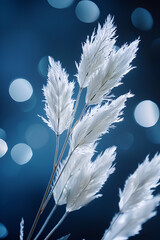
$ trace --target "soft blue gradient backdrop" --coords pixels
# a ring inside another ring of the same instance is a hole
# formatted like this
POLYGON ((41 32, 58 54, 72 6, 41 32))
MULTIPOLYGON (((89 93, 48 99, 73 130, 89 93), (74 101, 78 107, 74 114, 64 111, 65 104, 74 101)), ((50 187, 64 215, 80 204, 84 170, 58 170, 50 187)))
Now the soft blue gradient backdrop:
MULTIPOLYGON (((4 239, 13 240, 19 239, 19 224, 22 216, 24 217, 25 225, 25 240, 30 229, 39 206, 51 173, 55 147, 55 135, 42 121, 37 115, 45 115, 43 108, 44 107, 42 89, 43 84, 46 84, 46 80, 38 70, 38 65, 43 56, 53 56, 55 60, 60 60, 70 75, 70 80, 75 79, 76 70, 75 61, 79 62, 81 51, 81 43, 85 41, 87 35, 91 35, 98 22, 103 23, 109 13, 114 16, 117 27, 118 40, 116 45, 120 46, 126 42, 130 42, 140 36, 141 40, 137 56, 133 64, 138 67, 131 71, 124 79, 124 84, 114 90, 114 94, 118 96, 130 90, 135 94, 134 98, 128 100, 124 121, 102 138, 97 148, 99 152, 112 145, 118 145, 116 165, 116 171, 110 178, 102 190, 104 196, 78 211, 72 213, 55 233, 51 239, 56 239, 71 232, 70 240, 100 240, 105 230, 108 226, 113 216, 118 210, 118 188, 123 187, 126 177, 135 170, 138 164, 150 153, 151 157, 160 149, 160 144, 153 143, 150 138, 156 131, 156 137, 160 136, 160 123, 157 124, 157 130, 146 129, 138 125, 135 121, 133 115, 136 105, 142 100, 153 100, 160 108, 160 67, 160 44, 152 44, 154 40, 160 37, 160 15, 157 1, 98 0, 94 1, 100 9, 100 16, 98 21, 90 24, 81 22, 76 18, 75 7, 79 1, 75 1, 68 9, 57 9, 50 6, 47 0, 0 0, 0 50, 0 128, 5 129, 6 136, 1 129, 2 136, 8 144, 8 151, 4 157, 0 159, 0 222, 4 224, 8 231, 8 236, 4 239), (33 158, 25 165, 19 166, 12 160, 10 152, 13 146, 18 143, 27 143, 26 137, 26 131, 32 124, 42 124, 49 134, 47 143, 41 147, 33 149, 33 158), (23 78, 28 80, 33 88, 34 94, 30 100, 24 103, 17 103, 10 96, 8 91, 10 83, 17 78, 23 78), (142 31, 135 28, 131 21, 131 15, 136 7, 146 8, 152 14, 154 23, 151 31, 142 31)), ((145 224, 141 234, 131 239, 142 240, 160 239, 159 224, 160 213, 145 224)), ((41 239, 42 239, 64 212, 64 206, 58 209, 41 239)), ((53 198, 40 220, 37 229, 41 226, 44 218, 53 204, 53 198)), ((78 111, 77 116, 82 108, 84 100, 82 98, 81 105, 78 111)), ((61 147, 66 134, 62 134, 61 142, 61 147)), ((75 97, 78 89, 76 84, 75 97)))

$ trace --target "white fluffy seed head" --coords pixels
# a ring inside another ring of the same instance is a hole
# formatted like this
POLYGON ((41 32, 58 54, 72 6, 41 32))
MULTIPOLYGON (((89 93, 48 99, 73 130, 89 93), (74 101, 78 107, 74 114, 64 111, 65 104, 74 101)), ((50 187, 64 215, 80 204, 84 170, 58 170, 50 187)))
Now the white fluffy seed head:
POLYGON ((138 166, 137 170, 131 175, 129 177, 126 181, 125 184, 123 191, 120 190, 120 198, 119 207, 121 211, 125 211, 133 207, 138 207, 138 206, 141 202, 149 199, 153 197, 152 193, 157 186, 160 179, 160 155, 156 154, 151 161, 149 161, 149 157, 147 156, 144 162, 138 166))
POLYGON ((109 229, 107 229, 102 239, 103 240, 112 240, 110 239, 119 240, 125 240, 132 236, 137 235, 142 228, 142 224, 144 223, 152 217, 156 215, 155 209, 160 203, 160 195, 154 196, 153 192, 159 184, 160 176, 160 155, 156 154, 150 162, 148 155, 143 163, 139 165, 135 172, 126 180, 125 185, 123 191, 120 190, 119 213, 113 219, 110 225, 109 229))
POLYGON ((115 159, 116 153, 116 149, 117 148, 114 147, 107 149, 104 153, 99 155, 93 163, 89 158, 87 162, 86 160, 83 165, 82 164, 80 168, 76 175, 73 176, 68 187, 67 201, 66 210, 68 212, 74 211, 79 209, 98 197, 102 196, 102 195, 98 193, 110 175, 114 172, 115 168, 114 169, 113 163, 115 159))
POLYGON ((43 121, 47 123, 50 128, 58 135, 59 135, 65 130, 69 128, 70 124, 72 121, 72 116, 74 104, 74 100, 72 99, 74 86, 74 83, 68 81, 68 75, 65 71, 61 66, 60 62, 56 62, 50 57, 49 56, 49 61, 50 65, 48 73, 48 81, 46 86, 43 86, 43 91, 45 98, 45 110, 47 117, 47 119, 46 119, 42 117, 43 121))
POLYGON ((101 102, 107 98, 113 88, 116 87, 121 84, 121 80, 125 74, 126 74, 133 68, 131 64, 132 60, 135 58, 138 47, 139 39, 138 39, 134 41, 129 45, 126 44, 120 48, 117 52, 113 51, 110 54, 108 58, 101 67, 100 69, 93 74, 91 78, 90 83, 87 87, 86 102, 87 105, 100 104, 101 104, 101 102))
POLYGON ((96 34, 95 31, 93 32, 91 38, 87 37, 87 38, 86 42, 82 45, 82 52, 81 59, 79 64, 80 65, 76 64, 78 73, 77 74, 77 79, 80 87, 83 88, 87 87, 90 81, 91 76, 103 65, 106 59, 109 55, 115 43, 115 32, 116 28, 113 23, 113 19, 109 14, 106 21, 102 27, 101 27, 99 23, 98 28, 96 34))
POLYGON ((155 209, 159 205, 160 201, 160 195, 146 201, 143 201, 140 206, 132 209, 131 210, 119 215, 120 216, 116 215, 115 216, 112 221, 111 224, 112 227, 108 230, 106 230, 102 239, 103 240, 112 240, 110 239, 119 240, 126 240, 130 237, 139 234, 139 233, 142 228, 142 224, 143 224, 148 220, 156 215, 157 213, 155 209))
POLYGON ((59 166, 56 172, 56 175, 55 182, 58 180, 53 192, 54 198, 57 205, 62 205, 67 203, 67 198, 68 192, 71 186, 71 182, 74 177, 75 179, 75 177, 81 168, 81 166, 86 164, 92 157, 95 151, 96 144, 92 146, 89 147, 91 148, 82 149, 78 148, 74 151, 71 153, 70 151, 69 153, 65 160, 63 160, 61 164, 59 166), (62 172, 63 167, 64 168, 63 172, 62 172))
POLYGON ((133 96, 130 92, 119 97, 115 100, 110 103, 106 103, 102 106, 96 106, 90 109, 82 119, 76 126, 73 131, 70 141, 70 146, 71 150, 75 149, 77 146, 82 147, 92 143, 96 141, 104 134, 109 130, 112 125, 113 124, 117 122, 122 121, 122 117, 121 116, 123 112, 124 111, 122 111, 125 106, 126 99, 133 96))

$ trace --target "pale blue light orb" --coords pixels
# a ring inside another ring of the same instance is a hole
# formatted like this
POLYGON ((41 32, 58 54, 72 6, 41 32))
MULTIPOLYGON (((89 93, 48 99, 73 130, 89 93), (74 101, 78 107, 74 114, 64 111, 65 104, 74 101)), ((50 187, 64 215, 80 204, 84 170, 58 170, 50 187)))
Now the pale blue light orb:
POLYGON ((90 23, 95 22, 98 18, 100 14, 100 11, 98 7, 94 2, 87 0, 82 0, 84 1, 80 1, 77 5, 75 11, 77 18, 81 21, 85 23, 90 23))
POLYGON ((22 102, 27 101, 31 97, 33 93, 33 89, 31 84, 26 80, 21 78, 17 79, 16 79, 10 84, 9 89, 9 93, 12 99, 16 101, 17 102, 22 102))
POLYGON ((133 26, 143 31, 147 31, 151 29, 153 25, 153 18, 150 12, 144 8, 139 7, 137 8, 132 12, 131 19, 133 26))
POLYGON ((46 78, 47 78, 48 73, 48 69, 49 65, 48 56, 43 56, 45 57, 42 57, 38 64, 38 71, 40 75, 46 78))
POLYGON ((140 102, 136 107, 134 113, 134 117, 136 121, 140 126, 145 127, 150 127, 154 126, 157 122, 159 118, 159 109, 157 105, 153 102, 149 100, 147 100, 140 102))
POLYGON ((73 5, 71 4, 75 1, 73 0, 48 0, 48 3, 53 7, 59 9, 61 9, 69 7, 71 5, 73 5))
POLYGON ((8 233, 8 231, 6 227, 5 227, 3 223, 0 223, 0 239, 4 239, 3 238, 7 237, 8 233))
POLYGON ((23 165, 29 162, 31 159, 33 155, 32 149, 27 144, 23 143, 18 143, 20 144, 16 144, 11 150, 11 156, 12 158, 17 164, 22 165, 23 165))
POLYGON ((160 144, 160 122, 157 123, 157 124, 150 128, 146 129, 146 133, 147 137, 152 143, 156 144, 160 144))
POLYGON ((37 149, 42 147, 46 145, 49 139, 49 133, 47 128, 40 124, 34 124, 30 126, 29 126, 27 130, 26 129, 25 137, 27 142, 32 148, 37 149))
POLYGON ((1 128, 0 129, 0 139, 1 139, 5 140, 7 135, 6 134, 5 130, 1 128))
POLYGON ((2 139, 0 139, 0 158, 1 158, 5 155, 8 150, 8 147, 6 142, 2 139))

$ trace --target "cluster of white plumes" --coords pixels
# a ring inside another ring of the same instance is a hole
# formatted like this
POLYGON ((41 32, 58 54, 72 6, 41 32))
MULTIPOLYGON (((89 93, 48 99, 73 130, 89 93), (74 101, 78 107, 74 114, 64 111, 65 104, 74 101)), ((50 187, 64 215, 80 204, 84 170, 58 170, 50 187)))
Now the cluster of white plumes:
MULTIPOLYGON (((87 37, 86 41, 82 46, 82 53, 80 63, 76 63, 77 69, 77 79, 80 89, 87 88, 85 102, 87 109, 75 127, 71 128, 73 122, 75 102, 73 98, 74 83, 69 81, 67 73, 61 66, 60 62, 56 62, 49 56, 50 67, 48 73, 48 80, 47 85, 43 87, 43 91, 45 98, 45 108, 47 119, 43 119, 58 136, 66 129, 72 129, 69 141, 69 149, 68 156, 60 163, 56 172, 55 180, 56 184, 53 191, 54 198, 57 205, 66 204, 66 212, 70 212, 79 209, 93 200, 102 195, 98 193, 110 175, 114 172, 115 168, 114 164, 116 153, 116 147, 107 148, 102 154, 101 152, 93 162, 92 159, 95 153, 97 142, 103 134, 107 133, 114 123, 121 121, 123 112, 127 98, 132 97, 131 93, 124 94, 114 100, 110 96, 111 90, 121 84, 121 81, 125 74, 129 72, 132 68, 131 62, 135 58, 138 47, 139 39, 135 40, 130 44, 124 44, 117 52, 115 47, 116 39, 115 32, 116 28, 110 15, 102 27, 99 24, 97 31, 92 34, 91 38, 87 37)), ((103 240, 120 239, 127 239, 131 236, 137 234, 141 228, 141 225, 148 219, 155 215, 154 209, 159 204, 160 196, 154 197, 152 193, 159 180, 160 174, 160 156, 156 155, 150 162, 146 159, 131 176, 127 180, 123 191, 120 191, 120 200, 119 205, 120 211, 113 220, 110 227, 104 234, 103 240)))
POLYGON ((160 177, 160 155, 156 154, 150 162, 148 155, 143 163, 139 165, 135 172, 129 176, 125 183, 123 191, 120 190, 119 213, 114 217, 108 230, 107 229, 102 240, 125 240, 132 236, 137 235, 142 228, 142 224, 152 217, 156 215, 155 208, 159 205, 160 201, 160 195, 154 196, 153 192, 158 185, 160 177))

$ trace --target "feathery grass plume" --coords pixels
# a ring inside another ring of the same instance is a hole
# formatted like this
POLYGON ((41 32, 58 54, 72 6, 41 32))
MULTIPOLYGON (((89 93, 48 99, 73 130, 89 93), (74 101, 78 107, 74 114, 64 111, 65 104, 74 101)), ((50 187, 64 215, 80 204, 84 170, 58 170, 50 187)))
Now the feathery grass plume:
POLYGON ((77 78, 80 88, 84 88, 88 86, 90 79, 90 78, 104 63, 109 55, 115 43, 115 36, 114 38, 116 28, 113 24, 113 19, 109 14, 106 21, 102 27, 101 27, 99 23, 97 31, 95 34, 95 30, 92 34, 91 39, 87 38, 86 42, 82 45, 82 52, 81 59, 79 65, 77 63, 76 65, 78 73, 77 74, 77 78))
POLYGON ((140 230, 142 230, 142 224, 146 222, 148 220, 156 215, 157 213, 154 209, 159 205, 160 201, 160 195, 146 201, 143 201, 139 207, 138 208, 134 208, 118 216, 116 215, 113 219, 111 223, 112 228, 108 231, 107 229, 102 239, 103 240, 125 240, 134 235, 139 234, 140 230))
POLYGON ((22 217, 20 224, 20 234, 19 239, 22 240, 23 240, 24 232, 24 219, 22 217))
POLYGON ((138 49, 138 47, 139 39, 138 39, 134 41, 129 45, 126 44, 120 48, 117 52, 113 50, 110 54, 108 58, 95 74, 91 76, 91 79, 89 84, 87 88, 86 100, 85 100, 87 105, 100 104, 103 100, 107 99, 106 98, 113 88, 121 84, 121 80, 125 74, 126 74, 133 68, 131 65, 132 60, 136 57, 136 53, 138 49))
POLYGON ((92 157, 94 153, 95 149, 95 145, 94 145, 88 149, 77 149, 71 153, 70 151, 67 157, 59 166, 56 173, 56 177, 54 182, 58 182, 57 183, 53 191, 54 198, 56 203, 56 205, 62 205, 67 203, 67 199, 68 189, 70 182, 70 180, 74 177, 72 176, 77 176, 77 172, 81 169, 81 166, 85 165, 92 157), (62 171, 63 167, 64 169, 62 173, 62 171))
MULTIPOLYGON (((86 41, 82 46, 82 53, 80 62, 77 66, 77 80, 79 84, 79 90, 75 107, 74 106, 73 93, 74 83, 68 81, 68 76, 64 69, 62 69, 60 62, 56 62, 49 56, 50 67, 49 68, 47 85, 43 87, 43 91, 45 98, 45 108, 47 119, 42 118, 57 135, 57 146, 59 146, 59 135, 65 130, 69 128, 68 134, 57 162, 58 147, 56 148, 54 169, 52 174, 43 199, 32 227, 28 239, 30 240, 39 218, 42 212, 45 208, 53 192, 56 206, 66 204, 66 212, 45 238, 47 240, 51 235, 60 225, 64 220, 69 212, 79 209, 93 200, 101 196, 99 192, 106 180, 115 170, 113 163, 115 159, 116 151, 115 147, 106 149, 104 153, 99 155, 94 162, 92 160, 97 142, 103 134, 107 133, 113 124, 123 120, 122 116, 127 98, 134 96, 130 93, 124 94, 114 100, 109 101, 102 104, 102 102, 110 92, 112 88, 119 85, 123 76, 132 69, 131 63, 135 56, 139 40, 136 40, 129 45, 126 44, 116 52, 114 46, 116 40, 115 33, 116 28, 113 24, 113 18, 109 15, 103 26, 98 25, 97 32, 93 32, 91 38, 87 37, 86 41), (84 109, 76 123, 72 126, 73 119, 77 109, 82 89, 87 87, 86 103, 84 109), (67 158, 61 162, 62 157, 66 146, 69 139, 70 148, 67 158), (90 107, 84 116, 83 115, 89 105, 97 105, 94 107, 90 107), (53 178, 54 180, 53 189, 49 192, 51 185, 53 178)), ((158 197, 152 199, 148 197, 147 204, 145 200, 143 206, 139 220, 139 225, 146 219, 154 215, 153 210, 158 203, 159 199, 158 197), (144 208, 148 204, 149 216, 144 215, 144 208)), ((38 234, 40 235, 47 223, 51 215, 52 211, 51 212, 38 234)), ((121 193, 121 198, 125 198, 124 193, 121 193)), ((126 215, 128 219, 132 220, 130 216, 126 215)))
POLYGON ((103 240, 113 240, 111 239, 118 240, 123 240, 127 239, 131 236, 137 235, 142 228, 141 225, 147 221, 147 220, 156 215, 155 208, 159 205, 160 201, 160 195, 154 196, 153 193, 154 189, 159 185, 160 175, 160 155, 156 154, 150 162, 148 155, 143 163, 139 165, 136 171, 131 175, 129 177, 126 181, 123 192, 120 190, 119 212, 113 219, 108 230, 107 229, 102 239, 103 240))
POLYGON ((62 69, 60 62, 56 62, 52 59, 54 58, 49 57, 49 61, 50 65, 48 73, 48 81, 46 86, 43 86, 43 91, 45 98, 45 109, 48 120, 42 117, 43 121, 48 124, 49 127, 58 135, 59 135, 65 130, 69 128, 70 124, 72 121, 72 116, 74 104, 74 100, 72 99, 74 86, 74 83, 68 81, 68 76, 64 69, 62 69))
POLYGON ((106 103, 102 106, 96 106, 88 111, 82 119, 75 127, 72 134, 70 141, 70 147, 72 151, 78 147, 82 147, 87 146, 90 144, 92 144, 99 139, 99 137, 106 133, 108 131, 112 124, 117 122, 122 121, 122 120, 121 116, 123 112, 122 111, 125 106, 125 101, 126 103, 127 98, 134 96, 133 95, 129 93, 122 95, 115 100, 110 103, 106 103))
POLYGON ((117 148, 114 147, 106 149, 104 153, 99 155, 93 163, 92 161, 88 159, 89 161, 84 163, 79 170, 77 174, 73 176, 68 185, 67 204, 66 208, 66 212, 69 212, 74 211, 79 209, 93 200, 97 198, 102 196, 102 194, 97 194, 100 190, 110 175, 114 172, 115 168, 113 165, 113 160, 114 162, 116 154, 115 150, 117 148))
POLYGON ((159 183, 158 183, 160 179, 160 155, 156 154, 151 161, 149 161, 149 157, 147 156, 143 163, 139 165, 139 166, 135 172, 131 175, 129 177, 126 181, 125 186, 123 191, 120 190, 120 198, 119 207, 121 212, 129 210, 129 209, 134 207, 138 207, 141 202, 149 199, 153 197, 152 193, 159 183))

